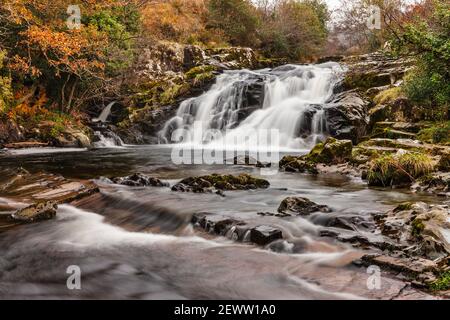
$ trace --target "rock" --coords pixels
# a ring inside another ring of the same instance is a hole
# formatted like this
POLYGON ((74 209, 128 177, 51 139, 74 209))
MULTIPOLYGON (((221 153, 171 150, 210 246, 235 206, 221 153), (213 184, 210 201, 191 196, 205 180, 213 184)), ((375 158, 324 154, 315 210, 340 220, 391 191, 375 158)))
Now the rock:
POLYGON ((374 264, 384 268, 398 272, 407 273, 405 274, 412 276, 416 276, 431 271, 435 271, 439 268, 436 263, 430 260, 419 258, 399 258, 383 255, 373 254, 368 255, 364 255, 361 259, 366 266, 374 264))
POLYGON ((213 174, 212 175, 197 177, 191 177, 184 179, 172 187, 172 191, 180 191, 187 192, 185 191, 200 192, 212 192, 213 189, 220 190, 244 190, 262 188, 268 188, 270 184, 267 180, 253 177, 247 174, 241 174, 237 176, 213 174))
POLYGON ((327 103, 325 110, 325 114, 327 121, 328 132, 334 137, 340 139, 350 139, 355 145, 366 135, 369 122, 368 110, 369 102, 365 100, 355 91, 345 91, 334 96, 331 101, 327 103))
POLYGON ((241 69, 246 68, 253 69, 258 67, 258 61, 255 53, 251 48, 237 47, 229 47, 225 48, 217 48, 207 50, 207 53, 220 62, 223 63, 228 67, 232 69, 241 69))
POLYGON ((373 132, 377 132, 382 131, 388 129, 397 130, 405 132, 413 133, 417 133, 422 129, 426 127, 424 124, 420 123, 401 122, 385 121, 379 121, 381 122, 376 122, 373 127, 373 132))
POLYGON ((22 141, 26 138, 24 136, 23 129, 17 123, 11 120, 7 120, 5 121, 0 121, 0 147, 4 144, 18 142, 22 141))
POLYGON ((50 144, 46 143, 31 141, 25 141, 27 142, 23 142, 9 143, 4 145, 5 148, 12 149, 35 148, 37 148, 49 146, 49 145, 50 144))
POLYGON ((185 70, 188 70, 203 63, 206 59, 206 57, 205 53, 199 46, 193 45, 189 45, 184 48, 184 54, 183 63, 185 70))
POLYGON ((209 233, 227 237, 235 241, 242 241, 247 242, 249 241, 255 244, 263 246, 273 241, 282 239, 282 232, 279 230, 270 226, 261 225, 253 227, 242 221, 220 215, 216 215, 208 213, 197 213, 192 216, 191 223, 209 233))
POLYGON ((434 259, 450 255, 450 221, 448 221, 450 210, 441 206, 432 207, 421 201, 416 203, 405 203, 398 206, 394 209, 377 218, 377 222, 382 234, 398 242, 408 246, 408 252, 416 256, 420 256, 431 259, 434 259))
POLYGON ((328 206, 324 205, 319 205, 306 198, 298 197, 288 197, 282 201, 278 209, 279 213, 289 214, 302 215, 307 215, 313 212, 318 212, 316 211, 325 212, 331 212, 331 210, 328 206))
POLYGON ((24 223, 28 223, 51 219, 56 216, 56 211, 57 207, 56 202, 50 201, 40 202, 19 210, 15 212, 15 213, 11 215, 12 220, 19 221, 24 223))
POLYGON ((269 226, 267 226, 261 225, 263 226, 258 226, 250 230, 250 241, 256 244, 264 246, 265 245, 276 240, 282 239, 282 232, 279 230, 269 226))
POLYGON ((450 153, 444 153, 441 157, 438 163, 438 169, 444 172, 449 172, 450 170, 450 153))
POLYGON ((141 173, 136 173, 134 174, 129 176, 123 177, 118 177, 110 179, 114 182, 114 183, 124 185, 136 187, 140 186, 141 187, 147 186, 166 187, 170 187, 169 183, 164 182, 157 178, 151 177, 148 176, 141 173))
POLYGON ((320 143, 315 146, 305 158, 309 161, 314 163, 335 164, 339 163, 343 163, 351 159, 352 155, 352 142, 349 140, 339 140, 332 138, 328 138, 324 143, 320 143))
POLYGON ((289 156, 285 156, 280 160, 279 165, 280 169, 281 169, 287 172, 298 172, 302 173, 307 172, 313 174, 317 174, 318 172, 315 164, 309 161, 304 160, 304 157, 300 156, 302 157, 291 156, 287 155, 289 156))
POLYGON ((432 173, 421 178, 416 181, 411 187, 412 190, 416 192, 420 191, 421 192, 428 192, 436 194, 445 194, 450 196, 450 172, 442 172, 432 173))
POLYGON ((91 147, 91 141, 88 135, 79 128, 74 128, 69 126, 64 129, 59 135, 53 138, 55 146, 59 147, 86 148, 91 147))

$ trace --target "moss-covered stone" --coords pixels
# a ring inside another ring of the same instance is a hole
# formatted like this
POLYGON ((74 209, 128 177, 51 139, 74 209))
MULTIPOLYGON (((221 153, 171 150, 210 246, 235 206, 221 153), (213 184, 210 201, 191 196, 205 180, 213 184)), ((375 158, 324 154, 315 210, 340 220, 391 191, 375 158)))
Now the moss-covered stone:
POLYGON ((435 168, 435 162, 430 156, 421 153, 405 152, 406 153, 387 154, 376 159, 371 162, 367 177, 369 185, 376 186, 402 186, 411 185, 416 179, 426 175, 433 171, 435 168))
POLYGON ((266 179, 257 178, 247 174, 233 175, 229 175, 211 174, 211 175, 196 177, 191 177, 184 179, 174 186, 172 188, 173 191, 183 191, 206 192, 210 189, 214 188, 218 190, 244 190, 262 188, 267 188, 271 185, 266 179))
POLYGON ((302 173, 307 172, 312 174, 316 174, 319 172, 318 171, 315 164, 309 161, 305 160, 305 156, 298 156, 300 157, 293 156, 287 155, 289 156, 284 156, 279 163, 279 167, 283 170, 289 172, 298 172, 302 173))
POLYGON ((351 140, 339 140, 329 137, 325 142, 317 144, 310 152, 305 158, 308 161, 315 163, 334 164, 346 162, 352 158, 352 152, 353 146, 351 140))

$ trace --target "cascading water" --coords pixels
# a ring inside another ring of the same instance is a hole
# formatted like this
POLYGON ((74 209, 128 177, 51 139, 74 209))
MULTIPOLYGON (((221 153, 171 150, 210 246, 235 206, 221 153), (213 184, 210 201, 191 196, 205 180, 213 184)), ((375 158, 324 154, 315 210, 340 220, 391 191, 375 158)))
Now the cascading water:
MULTIPOLYGON (((338 63, 325 63, 318 65, 286 65, 272 70, 266 69, 255 71, 244 70, 234 71, 228 71, 218 77, 216 82, 209 91, 196 98, 192 98, 182 102, 175 117, 168 121, 160 133, 160 139, 162 143, 181 142, 200 147, 222 145, 226 148, 231 147, 236 147, 236 142, 245 137, 250 137, 259 131, 277 130, 279 138, 276 146, 283 149, 308 149, 326 136, 327 130, 324 108, 326 101, 332 96, 334 85, 338 80, 341 69, 338 63), (224 134, 219 137, 208 134, 208 130, 219 130, 224 134)), ((276 142, 270 140, 265 143, 259 143, 258 148, 268 147, 276 142)))

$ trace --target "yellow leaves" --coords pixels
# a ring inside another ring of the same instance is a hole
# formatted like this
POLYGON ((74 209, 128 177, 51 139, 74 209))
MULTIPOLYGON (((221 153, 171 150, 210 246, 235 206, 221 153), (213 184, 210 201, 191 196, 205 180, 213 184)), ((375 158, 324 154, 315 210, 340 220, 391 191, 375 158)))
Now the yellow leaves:
POLYGON ((32 95, 29 97, 29 88, 23 88, 22 90, 18 90, 15 94, 15 98, 18 100, 25 100, 14 107, 8 112, 9 119, 26 121, 29 119, 33 119, 39 116, 43 116, 49 113, 49 110, 44 106, 48 103, 48 98, 44 90, 41 89, 38 97, 33 102, 34 96, 32 95))

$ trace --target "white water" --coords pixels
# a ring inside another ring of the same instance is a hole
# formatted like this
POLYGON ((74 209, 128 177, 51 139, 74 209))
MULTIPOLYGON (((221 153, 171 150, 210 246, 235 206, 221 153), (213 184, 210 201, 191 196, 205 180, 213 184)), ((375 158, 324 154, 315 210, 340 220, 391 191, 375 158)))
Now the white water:
POLYGON ((98 118, 93 118, 92 121, 95 122, 100 122, 105 123, 107 120, 111 112, 112 107, 113 107, 116 102, 117 101, 114 101, 110 103, 103 109, 98 118))
POLYGON ((113 131, 108 131, 108 136, 103 135, 100 131, 97 131, 94 133, 98 140, 98 141, 94 142, 93 144, 95 148, 111 148, 122 147, 125 145, 119 136, 112 132, 113 131))
POLYGON ((253 147, 264 149, 275 146, 282 149, 309 149, 319 140, 323 140, 327 133, 327 128, 323 105, 332 95, 333 87, 338 78, 340 67, 337 63, 327 63, 319 65, 288 65, 272 70, 250 71, 246 70, 226 72, 218 77, 216 82, 209 91, 198 97, 182 102, 176 115, 166 123, 159 136, 163 142, 181 142, 202 148, 222 146, 226 148, 237 148, 241 146, 243 136, 247 141, 258 141, 258 145, 253 147), (258 81, 264 81, 264 98, 261 106, 240 123, 238 117, 245 107, 247 85, 258 81), (269 139, 261 142, 260 135, 269 135, 271 130, 276 130, 279 139, 269 139), (210 130, 219 130, 222 134, 216 135, 210 130))

